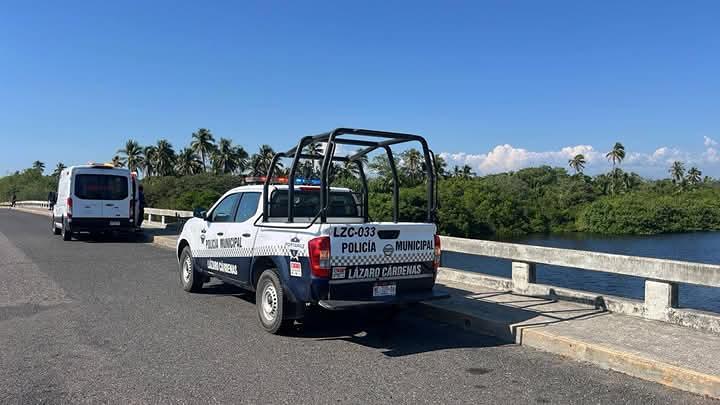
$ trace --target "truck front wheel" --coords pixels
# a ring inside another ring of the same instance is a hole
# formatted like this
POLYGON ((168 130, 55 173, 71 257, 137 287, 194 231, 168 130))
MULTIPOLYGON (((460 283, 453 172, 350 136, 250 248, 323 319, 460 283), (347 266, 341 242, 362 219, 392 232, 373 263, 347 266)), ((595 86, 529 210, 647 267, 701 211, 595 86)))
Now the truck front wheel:
POLYGON ((259 320, 262 327, 268 332, 273 334, 277 334, 291 326, 295 322, 291 319, 284 319, 285 300, 281 282, 278 276, 276 269, 267 269, 261 275, 258 281, 256 292, 256 304, 259 320))
POLYGON ((191 252, 189 247, 185 247, 181 254, 179 265, 180 275, 180 279, 183 289, 188 292, 198 292, 202 287, 204 279, 204 276, 195 269, 191 252))

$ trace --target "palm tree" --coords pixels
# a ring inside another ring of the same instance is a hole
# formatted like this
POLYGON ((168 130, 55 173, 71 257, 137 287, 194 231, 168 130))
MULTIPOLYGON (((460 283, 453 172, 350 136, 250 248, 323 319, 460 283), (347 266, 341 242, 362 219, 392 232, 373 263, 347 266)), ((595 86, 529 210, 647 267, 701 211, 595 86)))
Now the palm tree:
POLYGON ((322 154, 323 148, 323 144, 316 142, 310 142, 305 148, 305 153, 312 156, 311 163, 310 165, 305 165, 303 171, 306 172, 305 177, 313 177, 319 170, 316 171, 316 162, 322 154))
POLYGON ((52 176, 57 177, 59 177, 61 173, 66 167, 62 162, 58 162, 52 174, 52 176))
POLYGON ((671 173, 672 180, 674 184, 682 184, 684 178, 685 172, 685 168, 683 163, 679 161, 674 161, 669 170, 670 175, 671 173))
POLYGON ((175 170, 178 175, 193 175, 198 173, 202 171, 203 169, 201 160, 199 158, 191 148, 183 148, 177 156, 175 167, 175 170))
POLYGON ((582 154, 578 154, 573 158, 568 161, 569 166, 575 170, 576 174, 579 174, 583 172, 586 162, 585 156, 582 154))
POLYGON ((626 155, 624 146, 620 142, 616 142, 612 150, 606 154, 606 158, 611 161, 614 169, 616 164, 620 164, 626 155))
POLYGON ((170 142, 165 139, 162 139, 157 142, 156 147, 157 151, 156 154, 155 169, 158 175, 163 176, 169 176, 174 174, 174 169, 176 158, 175 152, 170 142))
POLYGON ((196 132, 192 133, 192 141, 190 146, 193 151, 201 157, 203 167, 203 171, 207 171, 207 158, 210 157, 215 148, 214 144, 215 140, 209 129, 201 128, 196 132))
POLYGON ((702 172, 698 169, 695 167, 691 167, 687 174, 687 180, 690 184, 695 185, 699 184, 702 180, 702 172))
MULTIPOLYGON (((266 144, 263 144, 259 149, 258 153, 253 154, 251 158, 251 165, 252 169, 251 174, 254 176, 265 176, 269 169, 271 163, 275 154, 273 148, 266 144)), ((283 166, 279 160, 277 163, 277 169, 283 166)))
POLYGON ((414 183, 418 181, 421 177, 423 172, 423 157, 417 149, 412 148, 402 153, 401 158, 402 164, 402 168, 406 176, 414 183))
MULTIPOLYGON (((124 161, 127 166, 129 170, 134 172, 138 170, 143 164, 144 156, 143 149, 136 140, 131 139, 126 142, 124 149, 118 150, 118 153, 125 155, 124 161)), ((150 175, 149 172, 145 174, 150 175)))
POLYGON ((145 176, 150 177, 156 174, 157 150, 156 146, 149 145, 143 149, 144 158, 141 163, 143 172, 145 176))
POLYGON ((45 164, 42 162, 38 160, 37 160, 33 162, 32 167, 35 171, 36 170, 41 173, 43 172, 45 168, 45 164))
POLYGON ((120 157, 119 155, 114 155, 111 161, 111 163, 113 166, 114 167, 123 167, 125 163, 124 162, 120 157))
POLYGON ((460 176, 465 179, 468 179, 472 177, 476 176, 476 174, 469 165, 465 164, 460 170, 460 176))
POLYGON ((447 172, 447 163, 443 157, 436 154, 434 160, 435 172, 438 178, 443 178, 447 177, 448 173, 447 172))
POLYGON ((230 173, 241 172, 245 170, 247 154, 242 147, 233 146, 231 140, 225 138, 221 138, 211 158, 215 172, 227 174, 230 173))

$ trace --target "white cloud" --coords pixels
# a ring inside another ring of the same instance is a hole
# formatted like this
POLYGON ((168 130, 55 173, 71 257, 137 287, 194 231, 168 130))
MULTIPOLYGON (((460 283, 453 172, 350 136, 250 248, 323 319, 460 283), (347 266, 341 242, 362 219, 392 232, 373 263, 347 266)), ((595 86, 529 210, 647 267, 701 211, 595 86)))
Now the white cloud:
MULTIPOLYGON (((587 162, 586 168, 588 173, 592 174, 606 171, 610 165, 604 154, 590 145, 573 145, 550 151, 532 151, 506 144, 496 146, 486 153, 473 154, 464 152, 456 153, 445 152, 440 154, 447 162, 449 168, 466 164, 470 166, 479 174, 487 174, 518 170, 523 168, 544 165, 548 165, 560 167, 568 167, 568 160, 579 154, 583 154, 587 162)), ((664 177, 670 164, 676 160, 682 161, 689 165, 701 166, 704 171, 712 172, 716 176, 720 174, 720 152, 716 147, 719 143, 706 136, 704 139, 705 151, 700 153, 693 153, 666 146, 662 146, 649 153, 641 152, 629 152, 622 164, 626 169, 636 171, 642 175, 652 177, 664 177)))

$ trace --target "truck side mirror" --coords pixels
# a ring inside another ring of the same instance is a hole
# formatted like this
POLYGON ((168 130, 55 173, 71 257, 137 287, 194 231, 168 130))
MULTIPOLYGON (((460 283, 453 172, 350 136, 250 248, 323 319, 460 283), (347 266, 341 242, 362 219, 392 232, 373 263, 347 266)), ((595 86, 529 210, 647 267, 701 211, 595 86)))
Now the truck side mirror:
POLYGON ((206 220, 207 213, 206 209, 202 208, 195 208, 193 211, 193 217, 200 218, 206 220))

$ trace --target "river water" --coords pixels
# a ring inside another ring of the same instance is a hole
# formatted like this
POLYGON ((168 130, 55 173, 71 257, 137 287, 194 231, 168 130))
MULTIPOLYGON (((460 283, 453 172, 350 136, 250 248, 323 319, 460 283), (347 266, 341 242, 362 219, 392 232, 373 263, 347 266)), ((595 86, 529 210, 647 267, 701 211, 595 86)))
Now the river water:
MULTIPOLYGON (((720 232, 699 232, 695 233, 671 234, 652 236, 624 236, 613 237, 583 234, 549 235, 534 235, 514 240, 508 242, 582 250, 715 264, 720 264, 720 232)), ((537 265, 537 283, 642 300, 644 295, 644 279, 635 277, 546 265, 537 265)), ((449 252, 443 252, 443 266, 509 278, 511 277, 511 261, 449 252)), ((693 285, 679 284, 679 306, 716 312, 720 312, 720 289, 693 285)))

